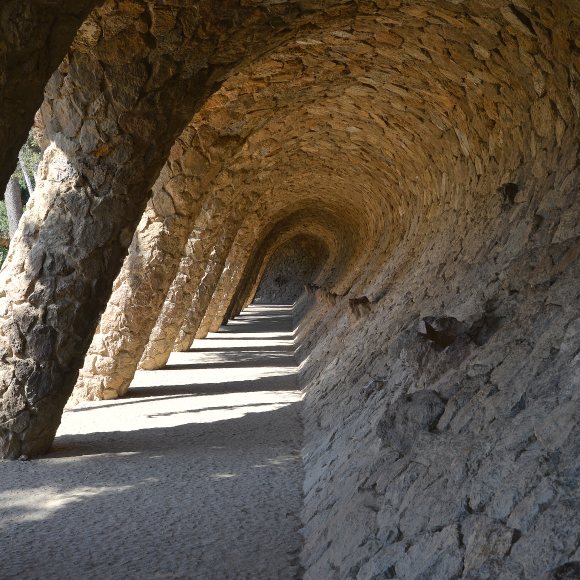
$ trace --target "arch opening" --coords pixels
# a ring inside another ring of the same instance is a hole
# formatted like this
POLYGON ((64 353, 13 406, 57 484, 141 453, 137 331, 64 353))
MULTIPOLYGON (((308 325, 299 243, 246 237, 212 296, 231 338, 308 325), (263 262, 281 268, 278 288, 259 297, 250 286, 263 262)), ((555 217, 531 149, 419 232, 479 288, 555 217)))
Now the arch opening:
POLYGON ((277 304, 290 305, 295 303, 303 292, 306 285, 315 284, 329 256, 328 250, 320 239, 310 236, 296 236, 279 247, 271 256, 268 262, 264 264, 264 268, 260 278, 256 280, 257 289, 252 302, 256 304, 277 304))

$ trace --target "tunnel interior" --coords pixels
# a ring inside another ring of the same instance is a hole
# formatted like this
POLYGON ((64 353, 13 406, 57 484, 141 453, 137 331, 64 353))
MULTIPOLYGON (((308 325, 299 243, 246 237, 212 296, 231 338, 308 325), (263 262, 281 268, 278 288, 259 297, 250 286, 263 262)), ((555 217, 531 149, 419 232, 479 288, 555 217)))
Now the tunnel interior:
POLYGON ((271 256, 268 262, 264 264, 262 274, 256 281, 257 288, 253 301, 257 304, 294 304, 305 290, 306 285, 315 283, 328 257, 328 252, 322 241, 314 237, 296 236, 277 248, 271 256))
POLYGON ((127 397, 136 371, 165 369, 172 352, 186 353, 252 305, 295 304, 294 343, 302 392, 304 491, 301 562, 305 578, 557 578, 567 570, 578 571, 580 526, 574 514, 578 440, 580 213, 578 142, 580 103, 578 67, 578 8, 573 2, 514 0, 320 2, 108 0, 48 6, 41 2, 8 0, 0 9, 0 180, 4 188, 33 121, 44 151, 36 185, 0 273, 0 457, 39 457, 50 451, 65 405, 127 397))

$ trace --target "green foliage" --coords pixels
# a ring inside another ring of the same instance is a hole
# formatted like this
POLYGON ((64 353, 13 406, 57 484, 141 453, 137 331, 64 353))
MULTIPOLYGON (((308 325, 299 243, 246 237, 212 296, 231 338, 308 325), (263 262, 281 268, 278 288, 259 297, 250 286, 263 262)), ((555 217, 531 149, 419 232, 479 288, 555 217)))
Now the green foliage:
POLYGON ((9 238, 9 230, 7 213, 6 206, 4 201, 0 200, 0 238, 9 238))
MULTIPOLYGON (((31 182, 32 187, 35 187, 35 174, 42 157, 42 151, 35 138, 33 130, 31 130, 26 141, 21 150, 19 156, 19 162, 15 174, 19 182, 22 192, 23 204, 29 199, 31 193, 28 189, 27 184, 22 171, 23 166, 31 182)), ((0 240, 9 240, 9 230, 6 206, 4 201, 0 200, 0 240)), ((0 243, 0 266, 2 265, 6 257, 8 250, 4 245, 0 243)))
POLYGON ((17 177, 23 193, 23 198, 25 202, 30 196, 31 192, 29 192, 26 181, 22 172, 21 162, 30 179, 34 188, 35 184, 34 177, 42 156, 42 151, 36 140, 33 130, 30 130, 28 137, 20 152, 19 159, 20 161, 17 167, 15 174, 17 177))

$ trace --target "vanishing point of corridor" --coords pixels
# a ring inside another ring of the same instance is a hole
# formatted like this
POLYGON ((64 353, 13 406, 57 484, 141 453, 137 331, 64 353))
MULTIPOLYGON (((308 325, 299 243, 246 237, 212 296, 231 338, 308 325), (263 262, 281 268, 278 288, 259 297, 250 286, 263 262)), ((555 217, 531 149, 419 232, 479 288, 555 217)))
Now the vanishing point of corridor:
POLYGON ((300 394, 296 383, 291 306, 250 306, 240 317, 202 341, 196 341, 191 352, 173 354, 165 370, 138 373, 127 399, 87 403, 66 411, 52 453, 38 460, 0 463, 0 545, 0 578, 203 578, 294 578, 299 574, 300 524, 302 489, 300 394))

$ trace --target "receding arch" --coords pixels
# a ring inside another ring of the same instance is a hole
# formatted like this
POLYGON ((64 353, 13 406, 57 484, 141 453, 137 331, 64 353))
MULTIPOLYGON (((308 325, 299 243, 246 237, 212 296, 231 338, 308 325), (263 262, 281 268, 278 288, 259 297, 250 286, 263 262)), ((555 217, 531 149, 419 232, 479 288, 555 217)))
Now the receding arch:
POLYGON ((311 235, 304 234, 295 236, 289 240, 275 248, 267 261, 265 260, 255 284, 256 290, 253 294, 252 302, 260 304, 294 304, 303 292, 306 285, 315 283, 329 256, 328 249, 325 245, 323 240, 311 235))
MULTIPOLYGON (((37 195, 28 209, 0 278, 0 453, 4 458, 47 451, 81 360, 158 175, 187 157, 202 176, 190 216, 219 200, 227 202, 205 226, 189 233, 189 243, 212 237, 198 257, 203 300, 213 296, 198 329, 200 334, 250 301, 266 255, 284 235, 319 233, 329 247, 328 274, 297 334, 304 386, 305 470, 304 547, 301 558, 306 578, 388 575, 402 577, 550 577, 576 570, 576 525, 570 511, 576 440, 578 225, 578 136, 577 8, 565 2, 499 1, 393 2, 154 2, 105 0, 85 22, 67 56, 48 84, 42 112, 49 141, 37 195), (173 155, 170 149, 197 113, 194 143, 173 155)), ((36 84, 28 104, 22 97, 9 104, 31 122, 31 103, 42 100, 36 84)), ((18 74, 0 59, 0 96, 18 74)), ((173 211, 156 211, 153 228, 170 223, 173 211)), ((3 144, 3 159, 14 160, 15 143, 3 144)), ((19 120, 1 122, 18 137, 19 120)))

